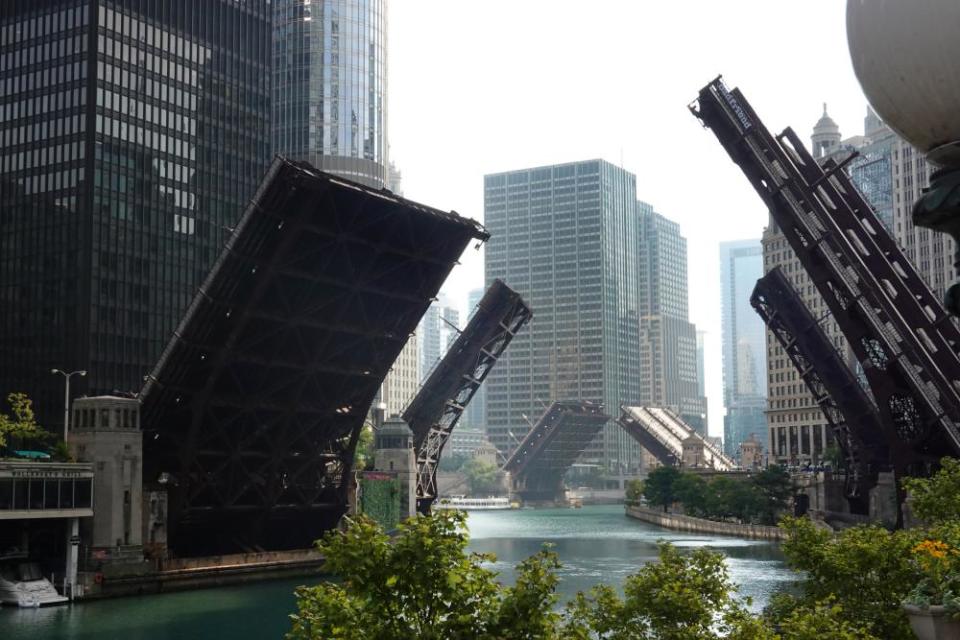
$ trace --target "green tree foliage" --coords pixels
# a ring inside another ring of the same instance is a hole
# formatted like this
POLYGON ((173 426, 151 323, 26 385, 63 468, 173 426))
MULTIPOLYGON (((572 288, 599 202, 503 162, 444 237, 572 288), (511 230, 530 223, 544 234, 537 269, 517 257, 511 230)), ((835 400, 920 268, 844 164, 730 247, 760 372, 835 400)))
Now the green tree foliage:
POLYGON ((758 522, 770 525, 776 524, 777 515, 787 507, 793 493, 793 488, 789 475, 783 468, 774 466, 745 478, 736 478, 725 475, 715 475, 708 481, 701 475, 661 466, 648 476, 644 494, 651 505, 666 507, 674 502, 680 502, 689 515, 721 520, 733 518, 745 522, 758 522))
POLYGON ((681 475, 680 471, 673 467, 661 466, 650 472, 644 482, 643 496, 651 506, 662 506, 665 511, 677 500, 674 485, 681 475))
POLYGON ((581 593, 559 611, 556 592, 558 561, 555 553, 547 548, 519 564, 514 587, 503 586, 484 564, 496 559, 490 554, 467 554, 464 515, 449 510, 430 517, 416 517, 401 524, 398 536, 392 540, 373 522, 362 518, 352 522, 345 532, 330 532, 318 544, 336 581, 297 589, 298 612, 291 616, 290 640, 457 640, 720 640, 877 640, 845 619, 842 609, 831 601, 792 607, 777 624, 748 613, 745 602, 737 598, 722 554, 706 549, 685 553, 663 542, 659 547, 659 561, 646 565, 625 581, 622 598, 612 586, 598 585, 587 595, 581 593))
POLYGON ((496 465, 479 458, 472 458, 461 466, 461 471, 466 477, 471 494, 476 496, 498 492, 497 478, 498 480, 498 470, 496 465))
POLYGON ((721 630, 729 630, 735 620, 742 618, 741 605, 733 596, 733 586, 729 579, 723 555, 706 549, 699 549, 688 555, 665 543, 660 543, 659 562, 647 564, 636 574, 626 578, 622 600, 613 588, 604 585, 593 588, 589 595, 579 594, 568 606, 565 638, 613 640, 625 640, 637 638, 653 638, 665 640, 693 640, 718 638, 716 621, 723 621, 721 630))
POLYGON ((354 468, 357 470, 372 470, 374 465, 375 437, 373 427, 369 422, 365 422, 359 435, 356 447, 355 463, 354 468))
POLYGON ((52 435, 37 424, 32 406, 32 402, 26 394, 21 392, 14 392, 7 395, 7 400, 12 410, 12 415, 0 414, 0 447, 15 446, 22 446, 34 443, 41 443, 50 439, 52 435))
POLYGON ((425 640, 518 638, 525 639, 554 638, 560 616, 554 611, 557 559, 554 553, 546 549, 520 564, 514 587, 502 587, 495 579, 496 574, 481 564, 495 559, 492 555, 466 554, 465 516, 457 511, 445 511, 431 517, 413 517, 400 525, 399 534, 391 540, 373 521, 361 518, 351 523, 346 532, 330 532, 317 545, 327 560, 326 568, 338 581, 297 588, 298 613, 292 616, 291 639, 356 640, 407 640, 413 638, 425 640))
POLYGON ((690 473, 682 473, 674 483, 674 492, 677 500, 683 504, 686 513, 693 516, 703 517, 708 515, 708 490, 707 483, 702 476, 690 473))
POLYGON ((775 524, 778 514, 788 506, 794 493, 794 488, 789 474, 785 468, 776 465, 772 465, 752 476, 750 482, 758 494, 757 504, 759 518, 766 524, 775 524))
POLYGON ((960 459, 946 457, 941 460, 941 469, 930 478, 906 478, 903 482, 904 487, 910 494, 911 504, 915 514, 924 521, 930 524, 940 523, 951 520, 960 522, 960 459))
POLYGON ((789 534, 782 547, 790 567, 804 574, 801 584, 801 593, 794 598, 782 597, 777 600, 775 617, 783 617, 791 608, 812 606, 833 598, 842 605, 844 618, 853 625, 865 627, 878 637, 893 640, 914 638, 900 604, 921 577, 911 559, 911 551, 921 533, 914 531, 891 532, 877 526, 864 526, 851 528, 837 534, 818 528, 809 519, 787 518, 780 524, 789 534))
POLYGON ((636 479, 627 482, 625 486, 625 492, 626 502, 635 504, 638 503, 643 495, 644 489, 644 481, 636 479))

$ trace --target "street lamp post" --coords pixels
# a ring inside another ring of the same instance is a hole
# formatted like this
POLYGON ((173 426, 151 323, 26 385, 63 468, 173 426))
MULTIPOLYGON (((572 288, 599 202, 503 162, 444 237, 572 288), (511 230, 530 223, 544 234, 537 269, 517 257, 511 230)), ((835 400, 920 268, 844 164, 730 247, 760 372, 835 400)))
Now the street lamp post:
POLYGON ((51 370, 51 374, 59 374, 64 376, 65 380, 65 393, 63 439, 65 443, 67 443, 70 408, 70 378, 75 375, 86 376, 87 372, 86 370, 78 370, 69 373, 57 368, 51 370))

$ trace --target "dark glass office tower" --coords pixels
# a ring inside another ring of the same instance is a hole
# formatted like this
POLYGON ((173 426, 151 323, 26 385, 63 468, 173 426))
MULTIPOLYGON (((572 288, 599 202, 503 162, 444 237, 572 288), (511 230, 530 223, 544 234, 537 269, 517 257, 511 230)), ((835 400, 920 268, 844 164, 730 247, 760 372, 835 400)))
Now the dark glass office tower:
POLYGON ((51 375, 51 368, 89 371, 86 378, 72 378, 76 393, 98 394, 138 390, 270 161, 269 51, 271 18, 269 0, 4 0, 0 5, 0 394, 20 390, 31 393, 44 423, 54 428, 62 421, 63 377, 51 375))

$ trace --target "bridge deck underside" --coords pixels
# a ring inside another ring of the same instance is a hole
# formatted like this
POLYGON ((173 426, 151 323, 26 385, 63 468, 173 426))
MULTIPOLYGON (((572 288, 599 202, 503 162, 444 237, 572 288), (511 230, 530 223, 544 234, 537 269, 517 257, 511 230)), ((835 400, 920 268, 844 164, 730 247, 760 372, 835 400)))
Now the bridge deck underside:
POLYGON ((690 440, 698 442, 703 455, 702 463, 718 470, 732 469, 736 464, 727 457, 672 411, 661 407, 637 407, 623 406, 618 422, 622 427, 664 465, 675 465, 682 462, 684 442, 690 440))
POLYGON ((639 443, 642 447, 648 451, 664 466, 678 466, 681 460, 682 450, 671 447, 666 443, 656 438, 635 419, 627 416, 622 416, 618 422, 625 431, 639 443))
POLYGON ((513 482, 519 494, 526 500, 554 500, 562 490, 562 477, 609 420, 600 405, 584 402, 554 402, 544 413, 504 465, 504 470, 513 474, 513 482))
POLYGON ((356 441, 370 405, 387 372, 465 247, 474 239, 486 239, 486 232, 476 223, 277 158, 143 387, 144 482, 147 489, 163 482, 169 494, 170 545, 179 553, 212 553, 245 548, 306 548, 345 511, 346 487, 356 441))

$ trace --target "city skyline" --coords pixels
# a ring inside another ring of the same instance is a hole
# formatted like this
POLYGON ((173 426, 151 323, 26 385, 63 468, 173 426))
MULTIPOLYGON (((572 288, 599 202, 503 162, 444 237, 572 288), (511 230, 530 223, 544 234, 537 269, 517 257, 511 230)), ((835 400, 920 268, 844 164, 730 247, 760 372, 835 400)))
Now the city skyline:
MULTIPOLYGON (((760 236, 767 221, 766 210, 724 152, 690 117, 685 107, 695 96, 696 89, 721 72, 732 86, 742 86, 773 127, 793 126, 806 141, 826 101, 838 122, 862 122, 866 102, 851 68, 846 42, 844 4, 822 0, 790 5, 747 0, 734 12, 720 3, 689 1, 651 7, 645 4, 602 2, 586 13, 573 3, 532 1, 521 4, 461 5, 427 0, 390 9, 390 57, 391 158, 403 169, 406 194, 482 221, 482 176, 518 166, 538 166, 579 158, 604 158, 637 175, 638 189, 646 200, 678 222, 690 245, 690 320, 711 337, 706 344, 706 379, 711 435, 722 435, 723 414, 720 299, 716 260, 718 242, 760 236), (800 33, 818 33, 818 47, 784 50, 778 30, 750 29, 750 38, 727 38, 728 33, 744 33, 744 16, 768 24, 790 23, 800 33), (426 25, 440 26, 428 47, 417 36, 426 25), (482 47, 483 33, 498 32, 498 48, 482 47), (510 8, 511 22, 503 25, 491 7, 510 8), (761 49, 781 51, 777 61, 754 55, 761 49), (538 32, 538 53, 531 54, 527 35, 538 32), (570 92, 570 77, 582 78, 583 90, 570 92), (457 130, 455 156, 447 155, 452 130, 457 130), (462 127, 465 117, 484 122, 482 127, 462 127), (437 50, 484 53, 436 56, 437 50), (680 30, 689 36, 681 41, 670 35, 680 30), (547 30, 534 26, 549 15, 547 30), (569 48, 569 38, 576 38, 581 45, 569 48), (595 53, 587 57, 580 55, 584 47, 595 53)), ((479 251, 468 250, 444 287, 453 302, 466 312, 465 293, 482 283, 483 261, 479 251)))

